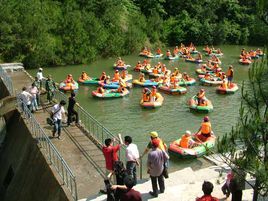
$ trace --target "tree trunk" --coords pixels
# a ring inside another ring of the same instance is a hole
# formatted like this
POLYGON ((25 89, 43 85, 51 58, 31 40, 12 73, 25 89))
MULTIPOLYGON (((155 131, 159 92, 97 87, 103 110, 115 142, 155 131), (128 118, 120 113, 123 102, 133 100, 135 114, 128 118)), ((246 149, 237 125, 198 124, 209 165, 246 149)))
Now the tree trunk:
POLYGON ((259 181, 256 177, 256 179, 254 187, 253 197, 252 201, 257 201, 258 199, 259 193, 258 189, 259 185, 259 181))

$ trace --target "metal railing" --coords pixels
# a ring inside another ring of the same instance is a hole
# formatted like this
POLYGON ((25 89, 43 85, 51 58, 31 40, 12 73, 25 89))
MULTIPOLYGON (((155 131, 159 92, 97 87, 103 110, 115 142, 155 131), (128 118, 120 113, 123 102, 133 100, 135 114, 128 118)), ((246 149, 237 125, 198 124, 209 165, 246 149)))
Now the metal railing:
MULTIPOLYGON (((39 145, 43 148, 45 155, 48 159, 49 163, 53 165, 60 176, 63 182, 70 191, 72 196, 75 201, 78 200, 77 191, 76 179, 72 171, 56 148, 48 137, 45 133, 45 132, 30 111, 26 104, 22 102, 18 95, 17 98, 17 105, 19 110, 25 118, 25 120, 28 124, 30 131, 35 137, 35 138, 38 142, 39 145)), ((10 95, 14 95, 13 85, 11 79, 4 70, 0 66, 0 75, 10 94, 10 95)))
MULTIPOLYGON (((114 135, 105 127, 91 115, 85 110, 80 106, 76 106, 76 107, 82 127, 84 128, 86 132, 89 136, 88 137, 92 138, 97 142, 99 146, 103 146, 105 139, 110 138, 118 138, 114 135)), ((65 94, 58 90, 56 90, 55 93, 55 98, 58 102, 61 100, 65 100, 67 103, 68 99, 65 94)), ((126 151, 124 146, 122 146, 122 147, 119 151, 119 157, 121 161, 125 161, 125 151, 126 151)), ((143 170, 142 166, 142 162, 141 160, 139 171, 140 179, 142 179, 142 175, 143 170)))

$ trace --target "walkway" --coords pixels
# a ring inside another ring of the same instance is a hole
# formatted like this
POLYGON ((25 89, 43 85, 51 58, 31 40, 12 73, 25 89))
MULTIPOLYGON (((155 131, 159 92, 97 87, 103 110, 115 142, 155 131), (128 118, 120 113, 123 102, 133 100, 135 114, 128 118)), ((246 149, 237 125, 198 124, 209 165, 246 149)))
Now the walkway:
MULTIPOLYGON (((62 140, 58 140, 57 138, 51 138, 53 143, 59 151, 64 159, 72 170, 76 177, 78 196, 78 200, 98 193, 103 186, 103 179, 101 175, 94 166, 93 161, 100 167, 104 170, 104 159, 101 151, 84 133, 81 129, 75 126, 68 127, 64 127, 62 134, 62 140)), ((28 75, 23 71, 14 71, 8 73, 11 78, 13 82, 14 91, 17 93, 20 92, 23 86, 27 87, 31 85, 32 81, 28 75)), ((46 119, 49 115, 48 112, 52 105, 43 105, 42 107, 43 109, 36 112, 33 114, 39 123, 44 129, 47 135, 50 136, 51 134, 52 127, 46 123, 46 119)))

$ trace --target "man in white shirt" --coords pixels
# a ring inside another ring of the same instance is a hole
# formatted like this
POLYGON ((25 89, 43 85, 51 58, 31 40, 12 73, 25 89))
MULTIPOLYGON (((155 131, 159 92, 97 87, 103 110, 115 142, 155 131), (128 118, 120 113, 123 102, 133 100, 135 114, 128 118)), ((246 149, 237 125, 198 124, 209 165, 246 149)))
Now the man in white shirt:
POLYGON ((40 67, 36 75, 37 78, 40 83, 40 90, 42 87, 42 80, 44 80, 43 73, 43 69, 41 68, 40 67))
POLYGON ((52 132, 53 137, 55 137, 55 134, 57 131, 58 135, 58 139, 60 139, 61 129, 62 119, 62 115, 64 115, 65 114, 64 105, 66 105, 66 102, 63 100, 61 100, 59 104, 54 105, 52 108, 52 116, 54 123, 54 128, 52 132))
POLYGON ((30 111, 33 109, 31 107, 32 95, 28 92, 25 90, 28 88, 24 87, 23 86, 21 94, 19 96, 22 102, 27 106, 30 111))
POLYGON ((136 166, 137 165, 139 165, 139 152, 137 146, 137 145, 132 143, 132 138, 129 136, 125 136, 124 141, 125 146, 126 144, 126 161, 127 159, 126 167, 128 175, 132 176, 134 180, 135 186, 137 183, 136 166))

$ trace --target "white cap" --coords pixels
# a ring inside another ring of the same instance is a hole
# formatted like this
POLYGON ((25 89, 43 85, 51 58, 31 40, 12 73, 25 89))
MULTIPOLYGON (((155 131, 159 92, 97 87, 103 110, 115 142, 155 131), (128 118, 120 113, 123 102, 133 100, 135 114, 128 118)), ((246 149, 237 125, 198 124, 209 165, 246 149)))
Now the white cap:
POLYGON ((39 71, 43 71, 43 69, 41 68, 39 68, 39 71))
POLYGON ((186 131, 185 133, 191 135, 191 131, 187 130, 186 131))

